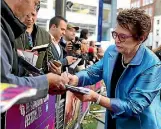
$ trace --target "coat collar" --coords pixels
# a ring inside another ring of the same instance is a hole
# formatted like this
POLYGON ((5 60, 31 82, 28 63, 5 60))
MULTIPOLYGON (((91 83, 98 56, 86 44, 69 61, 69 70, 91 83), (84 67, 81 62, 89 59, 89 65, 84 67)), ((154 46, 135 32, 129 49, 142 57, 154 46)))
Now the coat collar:
POLYGON ((143 57, 145 50, 145 46, 144 45, 140 45, 140 46, 136 54, 130 63, 130 65, 140 65, 143 59, 143 57))
POLYGON ((1 15, 6 21, 10 26, 14 34, 15 38, 18 38, 21 34, 25 32, 26 28, 26 26, 16 17, 15 16, 12 11, 4 0, 2 0, 1 3, 1 15))
MULTIPOLYGON (((140 45, 140 46, 136 54, 132 60, 131 59, 130 65, 140 65, 143 59, 143 57, 145 50, 145 46, 144 45, 140 45)), ((116 58, 118 54, 118 52, 115 45, 114 46, 114 47, 112 51, 109 51, 109 56, 114 59, 116 59, 116 58)))

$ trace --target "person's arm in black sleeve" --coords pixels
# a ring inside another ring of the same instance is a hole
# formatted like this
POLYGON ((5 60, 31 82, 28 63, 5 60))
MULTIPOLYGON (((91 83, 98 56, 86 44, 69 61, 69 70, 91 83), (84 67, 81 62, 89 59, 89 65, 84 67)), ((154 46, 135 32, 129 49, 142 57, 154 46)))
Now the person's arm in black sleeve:
POLYGON ((0 52, 1 66, 1 82, 4 83, 15 84, 21 86, 26 86, 36 88, 38 90, 38 94, 35 99, 41 98, 46 96, 48 92, 48 83, 47 76, 45 75, 43 75, 35 77, 19 77, 12 74, 12 66, 13 62, 11 61, 15 60, 13 58, 12 51, 12 47, 7 35, 6 34, 1 28, 1 48, 0 52), (39 94, 40 93, 42 94, 39 94))

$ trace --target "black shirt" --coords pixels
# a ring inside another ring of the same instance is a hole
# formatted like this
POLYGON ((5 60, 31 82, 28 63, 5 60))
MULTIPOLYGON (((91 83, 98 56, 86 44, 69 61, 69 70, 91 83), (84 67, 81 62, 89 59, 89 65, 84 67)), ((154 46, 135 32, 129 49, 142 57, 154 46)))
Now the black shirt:
MULTIPOLYGON (((110 95, 111 93, 110 97, 112 98, 115 98, 115 90, 117 83, 125 68, 122 66, 122 55, 119 53, 116 61, 112 75, 111 82, 111 88, 110 95)), ((112 119, 111 115, 110 114, 109 112, 108 119, 108 125, 107 129, 116 129, 116 119, 112 119)))

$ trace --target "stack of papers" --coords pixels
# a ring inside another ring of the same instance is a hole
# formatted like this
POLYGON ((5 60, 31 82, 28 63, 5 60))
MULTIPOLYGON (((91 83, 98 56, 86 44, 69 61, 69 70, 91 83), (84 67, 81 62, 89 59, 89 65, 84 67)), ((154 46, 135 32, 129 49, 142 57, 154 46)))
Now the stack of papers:
POLYGON ((65 87, 66 85, 66 89, 72 92, 77 92, 81 94, 86 94, 86 95, 90 94, 90 89, 82 87, 77 87, 69 85, 66 84, 65 87))

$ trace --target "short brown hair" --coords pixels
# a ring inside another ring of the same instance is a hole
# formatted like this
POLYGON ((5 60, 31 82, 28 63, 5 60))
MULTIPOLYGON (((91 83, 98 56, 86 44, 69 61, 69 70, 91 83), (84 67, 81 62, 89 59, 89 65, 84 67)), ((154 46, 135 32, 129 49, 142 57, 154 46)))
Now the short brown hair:
POLYGON ((126 29, 130 31, 133 36, 133 37, 135 40, 139 40, 142 38, 140 37, 144 35, 148 36, 150 32, 151 28, 151 19, 149 15, 145 14, 145 11, 141 9, 137 8, 133 8, 129 9, 125 9, 119 12, 118 16, 117 17, 117 21, 118 23, 121 27, 126 29))
POLYGON ((60 23, 61 20, 65 21, 67 24, 67 20, 63 17, 61 16, 57 16, 53 17, 51 20, 50 18, 49 26, 49 30, 51 28, 54 23, 56 27, 58 27, 60 23))

